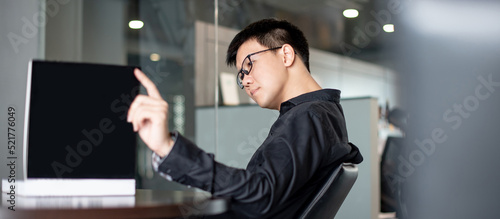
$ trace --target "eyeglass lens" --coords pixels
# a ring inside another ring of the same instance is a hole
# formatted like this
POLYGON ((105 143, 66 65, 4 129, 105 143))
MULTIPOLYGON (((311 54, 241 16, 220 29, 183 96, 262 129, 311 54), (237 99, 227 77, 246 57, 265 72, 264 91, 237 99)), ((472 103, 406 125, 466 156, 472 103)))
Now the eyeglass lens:
POLYGON ((249 74, 252 68, 252 63, 250 59, 250 56, 247 56, 244 60, 242 64, 242 66, 239 72, 238 71, 237 79, 237 83, 241 89, 243 86, 242 82, 244 78, 244 76, 249 74))

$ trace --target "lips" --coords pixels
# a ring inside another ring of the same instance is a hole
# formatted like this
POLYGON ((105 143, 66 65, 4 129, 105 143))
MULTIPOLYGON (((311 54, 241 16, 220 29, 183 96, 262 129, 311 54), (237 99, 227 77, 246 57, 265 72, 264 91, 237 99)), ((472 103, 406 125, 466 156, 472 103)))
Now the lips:
POLYGON ((250 90, 250 92, 251 96, 255 96, 253 95, 260 89, 258 88, 250 90))

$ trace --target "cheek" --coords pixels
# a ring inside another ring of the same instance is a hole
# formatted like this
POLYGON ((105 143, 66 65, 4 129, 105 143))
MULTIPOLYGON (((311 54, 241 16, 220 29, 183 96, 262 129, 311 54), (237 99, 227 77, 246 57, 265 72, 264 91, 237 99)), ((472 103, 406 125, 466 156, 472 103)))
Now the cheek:
POLYGON ((270 66, 259 66, 258 68, 251 70, 254 71, 252 76, 254 80, 258 82, 260 84, 266 84, 272 76, 273 72, 273 68, 270 66))

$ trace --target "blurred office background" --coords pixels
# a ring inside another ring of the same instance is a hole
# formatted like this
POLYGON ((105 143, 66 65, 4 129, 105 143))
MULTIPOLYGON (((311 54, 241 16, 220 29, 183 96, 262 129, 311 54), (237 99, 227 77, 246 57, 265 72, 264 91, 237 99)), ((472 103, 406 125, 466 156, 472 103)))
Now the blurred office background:
MULTIPOLYGON (((8 106, 16 107, 18 124, 23 124, 27 64, 30 59, 39 59, 139 66, 153 79, 170 106, 169 127, 180 132, 206 150, 216 155, 216 159, 234 167, 244 168, 251 155, 265 138, 278 113, 260 108, 234 85, 236 69, 227 67, 224 62, 227 45, 238 31, 250 23, 264 18, 275 17, 289 20, 305 32, 311 49, 311 73, 323 87, 340 89, 351 140, 362 148, 366 161, 360 165, 360 176, 337 218, 495 218, 500 201, 500 181, 497 137, 499 117, 495 114, 500 108, 500 41, 500 3, 496 1, 320 0, 211 0, 26 0, 20 1, 0 0, 0 85, 1 121, 6 123, 8 106), (386 145, 395 150, 385 152, 386 145)), ((164 181, 150 167, 150 150, 138 139, 137 168, 137 188, 184 189, 181 185, 164 181)), ((1 137, 0 164, 6 164, 7 138, 1 137)), ((22 153, 22 132, 18 132, 17 155, 22 153)), ((1 165, 0 174, 4 179, 8 172, 7 165, 1 165)), ((4 136, 8 129, 2 123, 0 130, 4 136)), ((22 170, 18 167, 19 178, 22 170)))

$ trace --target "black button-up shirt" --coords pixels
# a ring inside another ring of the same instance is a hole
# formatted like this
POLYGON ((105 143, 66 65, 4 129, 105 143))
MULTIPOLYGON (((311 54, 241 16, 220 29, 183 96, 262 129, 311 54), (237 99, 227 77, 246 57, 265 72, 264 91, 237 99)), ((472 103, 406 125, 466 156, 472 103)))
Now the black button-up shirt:
POLYGON ((279 117, 272 126, 269 135, 250 160, 246 169, 241 169, 229 167, 215 161, 213 155, 205 152, 179 134, 173 148, 169 155, 156 164, 158 171, 172 180, 186 185, 190 185, 210 192, 215 196, 230 198, 232 212, 238 219, 243 216, 255 218, 293 218, 298 216, 306 203, 331 170, 344 162, 359 163, 363 160, 358 148, 349 144, 343 112, 339 103, 340 90, 324 89, 295 97, 281 104, 279 117))

